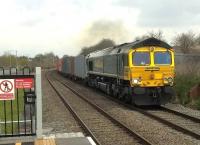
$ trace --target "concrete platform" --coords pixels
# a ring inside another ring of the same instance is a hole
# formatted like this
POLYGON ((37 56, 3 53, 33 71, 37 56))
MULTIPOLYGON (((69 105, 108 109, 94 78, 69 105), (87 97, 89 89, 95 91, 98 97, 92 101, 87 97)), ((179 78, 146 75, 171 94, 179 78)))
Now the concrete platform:
POLYGON ((10 138, 13 140, 7 140, 8 138, 4 140, 5 141, 0 140, 0 145, 96 145, 93 140, 89 137, 85 137, 82 133, 65 133, 63 134, 51 134, 47 136, 44 136, 40 139, 29 138, 31 137, 25 138, 27 137, 19 138, 10 138))
POLYGON ((29 142, 34 142, 36 140, 36 136, 29 136, 31 137, 28 136, 26 137, 12 137, 0 138, 0 145, 12 145, 18 143, 24 142, 28 143, 29 142))
POLYGON ((55 143, 56 141, 56 145, 67 145, 65 144, 69 145, 67 144, 72 145, 91 145, 91 144, 87 138, 83 137, 78 137, 80 138, 74 138, 60 139, 56 139, 55 143))

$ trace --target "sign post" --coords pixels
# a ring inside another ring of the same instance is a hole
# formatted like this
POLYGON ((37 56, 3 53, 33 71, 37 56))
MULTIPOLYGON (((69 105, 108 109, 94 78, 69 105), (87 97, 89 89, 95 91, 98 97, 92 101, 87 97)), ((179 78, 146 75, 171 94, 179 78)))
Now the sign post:
POLYGON ((37 124, 36 129, 36 134, 38 138, 41 138, 42 136, 42 96, 41 81, 41 69, 40 67, 36 67, 36 76, 35 74, 36 78, 36 94, 37 98, 36 103, 36 111, 37 113, 36 120, 37 118, 36 122, 37 120, 36 126, 37 124))

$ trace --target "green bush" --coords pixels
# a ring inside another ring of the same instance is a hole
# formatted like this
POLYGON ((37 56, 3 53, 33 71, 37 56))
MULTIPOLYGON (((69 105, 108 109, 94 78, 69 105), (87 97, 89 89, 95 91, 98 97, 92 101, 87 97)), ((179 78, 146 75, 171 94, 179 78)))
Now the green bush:
MULTIPOLYGON (((191 102, 190 98, 188 97, 188 93, 191 88, 195 85, 200 82, 200 77, 196 76, 197 75, 187 74, 181 74, 183 75, 177 74, 177 76, 175 78, 175 85, 174 87, 176 92, 176 96, 178 97, 177 99, 179 100, 181 104, 185 105, 191 102)), ((200 102, 199 103, 200 105, 200 102)))

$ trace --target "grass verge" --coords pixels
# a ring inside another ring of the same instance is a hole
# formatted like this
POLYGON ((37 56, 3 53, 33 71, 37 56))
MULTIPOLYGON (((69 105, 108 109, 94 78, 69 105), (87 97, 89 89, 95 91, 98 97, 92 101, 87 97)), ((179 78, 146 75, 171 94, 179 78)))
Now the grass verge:
MULTIPOLYGON (((1 100, 0 103, 0 121, 3 122, 5 122, 5 113, 6 115, 6 121, 11 121, 13 117, 14 122, 15 121, 17 121, 19 116, 19 120, 23 120, 23 115, 22 115, 24 111, 24 93, 23 89, 17 89, 19 90, 15 92, 15 98, 12 102, 13 113, 11 113, 11 102, 10 100, 6 100, 5 102, 1 100), (6 114, 5 111, 5 106, 6 108, 6 114), (12 114, 14 115, 11 115, 12 114)), ((7 134, 11 134, 12 132, 12 124, 7 122, 6 129, 7 134)), ((13 132, 14 134, 18 132, 18 123, 13 123, 13 132)), ((5 125, 2 123, 0 125, 0 133, 3 134, 5 133, 5 125)))

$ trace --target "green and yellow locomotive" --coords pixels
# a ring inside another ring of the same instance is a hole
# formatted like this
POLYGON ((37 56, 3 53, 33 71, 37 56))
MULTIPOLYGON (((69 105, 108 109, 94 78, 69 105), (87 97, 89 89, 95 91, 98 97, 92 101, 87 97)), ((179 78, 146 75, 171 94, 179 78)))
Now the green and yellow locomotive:
POLYGON ((111 47, 98 51, 93 52, 86 56, 87 72, 87 77, 88 85, 94 87, 98 88, 109 94, 119 98, 127 102, 138 105, 158 105, 165 104, 170 101, 173 96, 174 92, 172 87, 174 82, 174 51, 172 47, 166 43, 160 40, 153 38, 149 38, 147 39, 130 43, 125 43, 117 46, 111 47))

